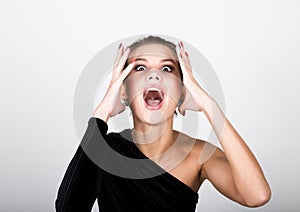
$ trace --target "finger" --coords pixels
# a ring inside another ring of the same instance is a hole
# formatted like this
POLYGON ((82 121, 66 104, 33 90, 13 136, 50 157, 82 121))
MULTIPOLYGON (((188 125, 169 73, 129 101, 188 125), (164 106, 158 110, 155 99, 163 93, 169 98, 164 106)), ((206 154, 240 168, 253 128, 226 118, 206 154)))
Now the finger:
POLYGON ((182 41, 181 40, 178 44, 180 48, 181 51, 181 55, 184 62, 188 65, 190 65, 189 56, 187 50, 186 52, 182 41))
POLYGON ((183 59, 182 54, 183 54, 181 49, 179 48, 181 47, 176 47, 176 50, 179 62, 183 75, 185 75, 188 71, 190 68, 190 66, 189 61, 183 59))
POLYGON ((130 63, 122 72, 120 76, 120 80, 122 81, 126 80, 125 79, 132 70, 133 69, 135 65, 135 61, 134 61, 130 63))
POLYGON ((183 73, 184 74, 191 71, 191 65, 188 57, 186 56, 188 55, 184 50, 181 43, 178 43, 178 47, 176 47, 177 53, 179 60, 181 68, 181 69, 183 73))
POLYGON ((178 44, 178 45, 180 49, 182 58, 188 58, 189 54, 188 56, 187 50, 186 52, 185 49, 184 45, 182 41, 181 40, 178 44))
POLYGON ((179 49, 180 49, 181 56, 183 59, 183 57, 185 53, 185 51, 184 46, 182 41, 180 41, 181 42, 178 42, 179 49))
POLYGON ((183 42, 181 41, 178 43, 181 48, 182 51, 185 52, 183 42))
POLYGON ((116 58, 114 62, 113 74, 115 74, 115 73, 117 69, 117 67, 122 56, 124 52, 124 47, 122 43, 120 43, 118 47, 118 50, 116 58))
POLYGON ((188 52, 186 51, 185 50, 183 59, 190 68, 191 66, 188 52))
POLYGON ((181 41, 177 43, 179 44, 178 45, 179 55, 183 62, 188 64, 189 62, 188 54, 185 50, 183 44, 183 42, 181 41))
POLYGON ((130 48, 128 47, 126 47, 125 51, 121 58, 120 58, 119 62, 117 66, 116 73, 117 76, 120 76, 121 72, 123 71, 124 65, 128 58, 130 52, 130 48))
POLYGON ((176 51, 177 55, 180 65, 184 63, 183 62, 181 52, 180 46, 176 46, 176 51))

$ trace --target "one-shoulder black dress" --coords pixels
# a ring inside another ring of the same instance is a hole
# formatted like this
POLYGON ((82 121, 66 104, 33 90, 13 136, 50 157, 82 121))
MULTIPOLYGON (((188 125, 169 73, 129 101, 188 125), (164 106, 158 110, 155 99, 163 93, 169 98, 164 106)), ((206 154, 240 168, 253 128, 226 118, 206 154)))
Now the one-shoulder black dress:
POLYGON ((188 186, 164 170, 144 155, 130 139, 130 128, 118 133, 107 133, 108 129, 107 122, 92 116, 89 120, 87 129, 78 148, 69 165, 59 188, 55 205, 56 211, 61 212, 77 211, 84 212, 90 212, 96 199, 97 199, 100 212, 113 212, 118 211, 127 212, 153 212, 157 211, 161 212, 173 212, 177 211, 186 212, 194 212, 198 201, 198 193, 194 191, 188 186), (136 161, 145 160, 145 163, 129 163, 126 158, 136 161))

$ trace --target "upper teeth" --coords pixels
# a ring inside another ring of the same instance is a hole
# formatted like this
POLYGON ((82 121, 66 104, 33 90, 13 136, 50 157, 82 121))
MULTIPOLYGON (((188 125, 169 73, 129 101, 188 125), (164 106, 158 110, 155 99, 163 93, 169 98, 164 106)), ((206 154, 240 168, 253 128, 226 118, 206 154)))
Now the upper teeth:
POLYGON ((149 91, 158 91, 161 97, 162 95, 163 97, 161 90, 157 88, 148 88, 146 91, 146 95, 147 95, 149 91))
POLYGON ((157 88, 148 88, 147 91, 159 91, 159 92, 161 91, 157 88))

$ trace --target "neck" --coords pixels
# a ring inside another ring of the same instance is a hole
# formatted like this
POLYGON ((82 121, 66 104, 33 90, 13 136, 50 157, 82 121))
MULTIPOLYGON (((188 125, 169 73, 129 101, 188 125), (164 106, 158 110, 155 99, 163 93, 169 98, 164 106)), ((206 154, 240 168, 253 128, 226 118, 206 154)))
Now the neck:
POLYGON ((175 140, 176 133, 173 130, 173 117, 165 121, 158 124, 151 124, 143 122, 139 120, 134 119, 134 128, 132 131, 132 138, 136 145, 147 157, 152 158, 157 157, 167 151, 172 145, 175 140))

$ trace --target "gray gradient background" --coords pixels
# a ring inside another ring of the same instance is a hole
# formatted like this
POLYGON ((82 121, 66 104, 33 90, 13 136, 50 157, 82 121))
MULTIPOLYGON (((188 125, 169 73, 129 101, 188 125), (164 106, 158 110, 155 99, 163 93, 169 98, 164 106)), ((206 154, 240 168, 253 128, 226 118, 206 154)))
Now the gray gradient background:
POLYGON ((0 71, 1 99, 0 122, 1 126, 0 141, 0 211, 54 211, 54 202, 58 187, 68 164, 78 145, 74 127, 72 106, 75 87, 82 70, 92 57, 104 47, 122 38, 142 34, 165 34, 187 41, 201 52, 211 64, 218 76, 223 88, 226 104, 226 115, 254 152, 260 162, 271 185, 273 193, 271 201, 265 206, 255 209, 247 209, 221 196, 209 183, 205 183, 199 192, 200 196, 197 211, 299 211, 299 146, 299 103, 300 61, 299 57, 300 43, 300 24, 299 1, 284 0, 278 1, 255 0, 249 1, 146 1, 143 6, 140 1, 107 1, 9 0, 0 0, 0 71))

